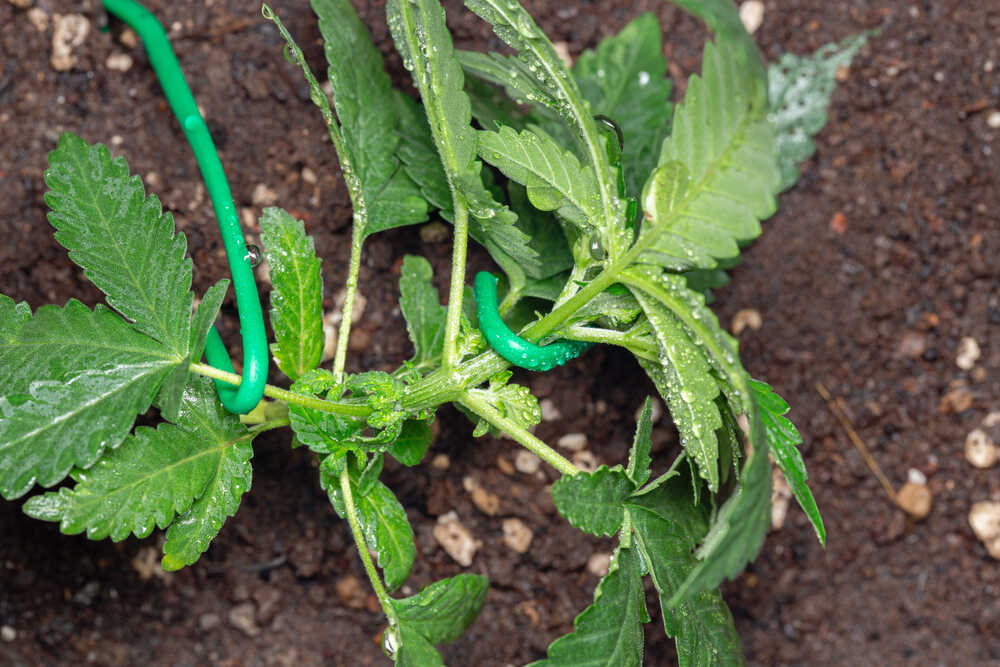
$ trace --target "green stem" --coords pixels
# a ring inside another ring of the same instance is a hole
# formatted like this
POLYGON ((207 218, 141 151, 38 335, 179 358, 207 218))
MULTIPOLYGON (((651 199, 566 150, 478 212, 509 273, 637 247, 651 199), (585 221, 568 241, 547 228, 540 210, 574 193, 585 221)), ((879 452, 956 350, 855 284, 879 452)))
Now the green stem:
POLYGON ((340 476, 340 485, 345 507, 345 511, 359 555, 363 563, 365 570, 381 606, 389 621, 391 627, 395 628, 398 622, 387 591, 372 560, 360 523, 350 484, 350 477, 346 465, 340 476))
POLYGON ((265 431, 290 426, 290 418, 284 418, 276 419, 260 423, 252 427, 250 431, 255 435, 265 431))
POLYGON ((562 330, 566 337, 570 339, 601 344, 609 344, 624 347, 637 356, 656 362, 659 358, 657 347, 646 340, 638 340, 627 332, 575 325, 562 330))
MULTIPOLYGON (((345 403, 336 403, 305 395, 292 392, 270 385, 266 385, 264 391, 265 396, 288 403, 292 403, 315 410, 348 416, 365 417, 372 411, 367 405, 345 403)), ((192 363, 189 368, 192 372, 236 386, 241 383, 241 377, 233 373, 229 373, 201 363, 192 363)))
POLYGON ((358 279, 364 235, 363 231, 367 224, 366 215, 359 213, 358 202, 352 202, 355 206, 355 210, 348 272, 345 287, 345 294, 333 368, 333 376, 336 382, 342 382, 348 343, 353 317, 354 300, 358 285, 358 279))
POLYGON ((457 346, 460 329, 463 297, 465 285, 465 274, 468 239, 468 207, 457 195, 454 199, 455 212, 452 263, 452 268, 442 356, 442 367, 446 373, 455 366, 458 354, 457 346))
POLYGON ((564 475, 575 475, 583 472, 558 453, 544 442, 533 435, 521 426, 503 415, 482 398, 470 391, 463 394, 457 401, 466 408, 492 425, 510 435, 513 439, 564 475))

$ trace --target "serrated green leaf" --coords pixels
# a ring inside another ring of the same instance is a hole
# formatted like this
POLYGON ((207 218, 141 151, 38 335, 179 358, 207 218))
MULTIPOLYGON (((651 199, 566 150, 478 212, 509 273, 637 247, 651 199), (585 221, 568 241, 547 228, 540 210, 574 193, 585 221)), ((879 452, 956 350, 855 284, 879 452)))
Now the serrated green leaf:
POLYGON ((583 168, 574 154, 563 149, 545 135, 539 135, 529 130, 523 130, 519 133, 511 127, 502 127, 497 131, 478 131, 478 148, 480 157, 497 168, 511 179, 526 186, 529 200, 538 210, 559 210, 566 220, 578 220, 582 217, 589 221, 584 227, 596 226, 599 215, 599 190, 592 170, 583 168), (538 196, 544 190, 545 197, 538 196))
POLYGON ((0 294, 0 345, 5 345, 15 340, 20 329, 31 317, 31 310, 27 302, 16 303, 8 296, 0 294))
POLYGON ((697 463, 700 474, 707 482, 712 491, 718 490, 719 479, 718 462, 718 443, 715 431, 722 426, 722 420, 714 400, 720 391, 702 351, 690 338, 672 313, 658 301, 641 290, 636 290, 635 295, 652 325, 660 350, 660 362, 656 363, 640 358, 640 363, 650 376, 667 405, 678 429, 683 447, 697 463))
POLYGON ((555 98, 550 91, 540 84, 527 63, 515 57, 494 52, 484 53, 469 51, 456 50, 456 56, 466 73, 472 74, 474 78, 504 88, 508 98, 511 100, 545 106, 554 110, 558 106, 555 98))
POLYGON ((808 477, 805 465, 797 446, 802 443, 802 439, 793 423, 784 416, 790 409, 787 403, 766 383, 750 379, 750 384, 760 415, 772 456, 784 475, 794 496, 814 527, 820 543, 825 545, 826 541, 825 527, 814 498, 807 484, 808 477))
POLYGON ((461 574, 434 582, 415 595, 401 599, 392 599, 390 603, 395 611, 401 627, 415 631, 432 644, 454 641, 468 628, 478 615, 485 601, 488 588, 488 580, 484 576, 473 574, 461 574))
POLYGON ((261 241, 264 246, 272 284, 270 318, 275 339, 270 348, 278 367, 294 381, 308 371, 318 366, 322 358, 324 339, 322 324, 322 279, 319 259, 316 255, 312 237, 306 236, 304 224, 283 210, 276 208, 265 208, 260 219, 261 241))
POLYGON ((739 641, 730 613, 718 590, 703 591, 671 607, 668 603, 674 591, 679 587, 696 563, 692 550, 708 529, 708 520, 704 509, 691 503, 689 482, 684 474, 670 479, 653 491, 632 499, 626 507, 634 532, 634 542, 649 566, 649 573, 659 595, 665 632, 675 639, 680 667, 718 667, 744 664, 739 641))
MULTIPOLYGON (((367 546, 376 552, 379 566, 383 571, 386 586, 390 591, 399 587, 409 575, 415 559, 416 551, 413 532, 404 509, 390 489, 380 481, 374 481, 368 494, 361 494, 358 482, 359 473, 352 466, 350 483, 353 498, 367 546)), ((320 479, 321 485, 326 491, 335 510, 343 519, 347 516, 339 477, 322 465, 320 479)))
MULTIPOLYGON (((525 429, 529 429, 541 422, 541 409, 537 399, 526 386, 507 383, 512 375, 509 371, 504 371, 493 376, 490 380, 488 389, 468 389, 469 393, 486 402, 503 416, 509 418, 525 429)), ((488 432, 497 433, 485 420, 480 420, 473 434, 474 437, 480 437, 488 432)))
POLYGON ((778 190, 783 191, 793 186, 799 178, 798 165, 816 152, 812 137, 824 127, 827 121, 827 108, 836 83, 835 75, 839 68, 849 66, 854 56, 867 40, 869 34, 865 32, 848 38, 841 42, 825 44, 809 56, 802 57, 787 53, 768 68, 768 81, 770 110, 769 119, 776 129, 778 157, 781 173, 778 190))
POLYGON ((407 325, 407 329, 415 350, 412 362, 418 365, 429 363, 440 357, 444 339, 444 331, 447 309, 440 304, 438 291, 432 283, 433 272, 429 262, 421 256, 405 255, 400 280, 400 307, 407 325))
POLYGON ((642 486, 650 477, 650 468, 651 461, 650 454, 652 445, 651 441, 652 423, 652 399, 647 397, 639 417, 633 444, 630 450, 626 473, 636 488, 642 486))
POLYGON ((549 646, 547 659, 533 663, 530 667, 640 667, 642 662, 643 644, 642 624, 649 621, 645 604, 639 555, 632 549, 619 548, 609 572, 600 582, 595 592, 594 603, 578 615, 574 621, 574 632, 558 639, 549 646))
POLYGON ((646 220, 639 242, 644 260, 673 269, 713 268, 719 259, 735 257, 739 251, 737 244, 754 238, 760 233, 760 220, 771 215, 776 207, 773 194, 778 180, 775 133, 762 111, 754 107, 755 80, 741 65, 738 48, 721 39, 718 44, 707 43, 704 51, 702 77, 691 76, 682 104, 676 108, 671 135, 664 141, 655 172, 644 191, 643 204, 646 220), (650 196, 661 189, 655 182, 663 178, 663 169, 672 176, 665 181, 673 187, 685 179, 688 184, 679 197, 650 196))
POLYGON ((407 466, 414 466, 420 463, 432 443, 432 429, 431 424, 433 420, 414 420, 404 422, 399 436, 388 446, 387 451, 394 459, 407 466))
POLYGON ((456 50, 456 55, 462 64, 466 74, 465 83, 465 91, 469 96, 472 116, 483 129, 497 129, 501 126, 508 126, 520 129, 524 126, 525 116, 515 104, 511 98, 504 94, 502 87, 486 79, 478 77, 465 63, 465 56, 480 57, 487 57, 480 53, 456 50))
POLYGON ((623 519, 624 502, 636 488, 634 483, 619 465, 612 468, 602 465, 593 473, 581 473, 571 476, 564 475, 551 486, 551 493, 557 509, 571 524, 583 531, 596 536, 612 536, 619 530, 623 519))
POLYGON ((396 115, 399 119, 399 132, 401 139, 398 154, 407 173, 419 187, 424 198, 432 207, 446 213, 446 218, 453 219, 453 207, 450 188, 440 159, 435 148, 434 139, 426 116, 420 103, 399 90, 394 90, 392 100, 396 115))
POLYGON ((128 166, 122 158, 112 159, 109 150, 101 144, 92 146, 76 135, 63 133, 56 148, 49 156, 49 167, 44 176, 50 190, 44 197, 51 210, 47 219, 56 228, 55 239, 68 250, 70 258, 84 269, 85 275, 106 294, 109 305, 133 322, 135 328, 157 340, 182 357, 187 354, 192 296, 190 292, 192 262, 186 255, 186 240, 183 234, 175 234, 172 216, 162 211, 159 199, 154 195, 146 197, 140 177, 129 174, 128 166))
POLYGON ((215 406, 214 389, 202 379, 185 390, 177 421, 181 426, 165 423, 156 428, 140 427, 117 448, 86 470, 77 469, 72 475, 77 483, 72 489, 66 487, 31 499, 23 506, 26 513, 36 518, 60 522, 60 530, 68 535, 86 531, 88 538, 122 540, 131 533, 140 538, 148 536, 155 527, 166 528, 176 516, 186 513, 196 499, 200 497, 215 474, 220 458, 240 441, 249 441, 251 435, 238 419, 215 406))
POLYGON ((43 306, 30 320, 20 325, 14 339, 0 345, 0 386, 5 394, 0 400, 0 495, 9 499, 25 494, 36 482, 47 487, 60 481, 74 467, 90 467, 106 450, 116 448, 127 435, 136 416, 148 410, 162 380, 184 361, 157 341, 135 331, 122 318, 101 305, 92 312, 75 300, 63 307, 43 306))
POLYGON ((573 74, 582 95, 589 103, 593 113, 611 117, 620 127, 625 137, 621 160, 628 192, 636 194, 656 163, 657 149, 669 133, 673 107, 669 100, 672 84, 666 76, 667 64, 662 52, 661 30, 658 20, 653 14, 646 13, 633 20, 616 35, 602 40, 595 49, 582 52, 573 66, 573 74))
POLYGON ((724 578, 733 578, 757 555, 770 525, 770 515, 772 484, 766 447, 762 444, 750 453, 742 469, 739 486, 730 498, 725 501, 710 524, 707 534, 695 553, 698 562, 669 601, 672 606, 701 592, 715 589, 724 578))
POLYGON ((400 629, 400 645, 394 657, 394 663, 396 667, 444 667, 444 663, 438 651, 422 636, 414 629, 405 626, 400 629))

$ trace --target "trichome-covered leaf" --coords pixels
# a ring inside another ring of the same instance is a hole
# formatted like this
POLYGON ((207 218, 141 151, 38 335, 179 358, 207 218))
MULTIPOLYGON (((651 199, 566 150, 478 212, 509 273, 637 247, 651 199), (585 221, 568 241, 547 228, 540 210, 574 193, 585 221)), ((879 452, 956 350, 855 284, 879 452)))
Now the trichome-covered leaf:
POLYGON ((650 477, 650 467, 651 461, 650 454, 652 447, 651 439, 652 423, 652 398, 648 396, 643 405, 638 421, 633 444, 630 450, 626 473, 636 488, 642 486, 650 477))
POLYGON ((401 463, 407 466, 414 466, 420 463, 430 446, 433 439, 431 426, 433 419, 411 419, 404 422, 399 436, 388 446, 386 452, 401 463))
POLYGON ((431 644, 454 641, 468 628, 478 615, 485 601, 488 588, 488 580, 484 576, 473 574, 460 574, 453 577, 434 582, 413 596, 390 601, 401 626, 417 632, 431 644))
POLYGON ((760 417, 773 458, 785 477, 793 494, 813 526, 820 542, 825 545, 826 539, 825 527, 814 498, 806 482, 808 477, 805 465, 797 446, 802 443, 802 439, 793 423, 784 416, 789 410, 789 406, 768 384, 754 380, 750 380, 751 388, 758 407, 760 417))
POLYGON ((421 256, 408 255, 404 257, 400 281, 400 307, 407 325, 407 329, 415 351, 411 361, 419 366, 429 364, 440 357, 444 340, 444 332, 447 309, 439 303, 439 293, 432 283, 433 272, 429 262, 421 256))
POLYGON ((270 321, 276 339, 269 347, 279 368, 294 381, 308 371, 318 366, 322 358, 324 339, 322 324, 322 279, 319 259, 316 255, 312 238, 306 235, 304 225, 282 209, 265 208, 260 220, 261 236, 272 284, 270 321))
POLYGON ((619 530, 623 519, 625 501, 635 489, 635 485, 620 465, 610 469, 602 465, 593 473, 582 472, 573 476, 564 475, 552 485, 551 492, 557 509, 571 524, 583 531, 596 536, 612 536, 619 530))
MULTIPOLYGON (((466 391, 484 401, 499 412, 501 416, 509 418, 522 428, 529 429, 541 422, 541 409, 537 399, 526 386, 507 383, 513 374, 509 371, 503 371, 491 377, 487 389, 470 389, 466 391)), ((495 432, 485 420, 479 420, 473 433, 473 437, 479 437, 489 432, 495 432)))

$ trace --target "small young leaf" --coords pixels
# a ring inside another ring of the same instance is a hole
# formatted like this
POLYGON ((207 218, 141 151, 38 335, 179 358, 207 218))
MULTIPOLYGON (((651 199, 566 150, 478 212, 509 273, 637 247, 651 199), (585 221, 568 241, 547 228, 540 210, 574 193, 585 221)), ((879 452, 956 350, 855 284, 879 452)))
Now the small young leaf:
POLYGON ((392 599, 390 602, 402 627, 415 631, 432 644, 454 641, 468 628, 478 615, 485 601, 489 582, 484 576, 473 574, 460 574, 453 577, 434 582, 415 595, 401 599, 392 599))
MULTIPOLYGON (((490 380, 488 389, 468 389, 469 393, 479 396, 503 416, 511 419, 523 428, 528 429, 541 422, 541 409, 537 399, 526 386, 507 383, 512 375, 510 371, 504 371, 493 376, 490 380)), ((480 420, 472 436, 479 437, 489 432, 496 432, 485 420, 480 420)))
POLYGON ((0 410, 0 495, 11 500, 24 494, 36 483, 49 487, 62 479, 73 467, 87 468, 95 463, 105 450, 117 447, 127 435, 136 416, 148 410, 162 381, 185 360, 163 345, 131 328, 122 318, 101 305, 92 312, 72 299, 65 307, 43 306, 30 320, 20 325, 14 339, 0 346, 0 410))
POLYGON ((407 330, 416 350, 412 360, 416 365, 428 364, 441 356, 446 315, 446 308, 440 304, 437 290, 432 283, 432 270, 428 261, 420 256, 408 255, 404 257, 400 282, 400 307, 407 324, 407 330))
POLYGON ((718 590, 703 591, 671 607, 668 603, 672 595, 696 563, 692 550, 705 533, 708 523, 705 509, 691 503, 688 475, 678 475, 658 486, 656 490, 632 499, 626 507, 634 532, 634 542, 649 566, 650 575, 659 595, 665 632, 675 639, 680 667, 718 667, 744 664, 739 641, 730 613, 718 590))
POLYGON ((699 593, 716 588, 724 578, 732 578, 741 571, 744 566, 756 556, 770 526, 771 472, 766 449, 762 442, 760 447, 755 447, 744 464, 741 474, 739 487, 717 512, 702 543, 695 553, 698 562, 669 601, 672 606, 699 593))
MULTIPOLYGON (((298 441, 316 453, 325 454, 342 450, 362 430, 363 422, 359 419, 311 409, 291 402, 289 408, 290 425, 298 441)), ((325 398, 339 399, 343 394, 344 386, 336 384, 328 370, 315 369, 306 373, 291 385, 293 392, 325 398)))
POLYGON ((308 371, 318 366, 321 360, 324 342, 322 326, 322 279, 319 259, 316 255, 312 238, 306 235, 304 225, 282 209, 265 208, 260 220, 261 241, 265 249, 265 257, 269 267, 272 285, 270 319, 275 338, 271 351, 279 368, 294 381, 308 371))
POLYGON ((56 228, 55 239, 68 250, 70 258, 84 269, 86 276, 107 295, 108 304, 134 323, 135 328, 157 340, 182 357, 187 354, 192 296, 190 291, 192 263, 186 256, 186 240, 183 234, 175 234, 172 216, 162 211, 159 199, 153 195, 146 197, 140 177, 129 174, 128 166, 122 158, 112 159, 107 147, 99 144, 92 146, 76 135, 63 133, 56 148, 49 156, 49 168, 45 174, 45 182, 51 189, 44 197, 51 210, 47 219, 56 228))
POLYGON ((645 604, 639 555, 632 549, 619 548, 609 572, 600 582, 594 596, 594 602, 574 619, 574 632, 558 639, 549 646, 547 659, 533 663, 529 667, 640 667, 642 662, 643 644, 642 624, 649 620, 645 604))
POLYGON ((765 432, 772 456, 784 475, 794 496, 814 527, 820 543, 825 545, 826 539, 825 527, 814 498, 806 483, 807 477, 806 467, 797 446, 802 443, 802 439, 793 423, 784 416, 789 410, 789 406, 767 383, 751 380, 751 387, 765 432))
POLYGON ((652 421, 651 417, 652 411, 652 399, 647 397, 638 420, 635 437, 629 456, 626 473, 636 488, 642 486, 650 477, 650 468, 651 461, 650 454, 652 445, 651 441, 652 421))
POLYGON ((839 68, 849 66, 856 52, 867 42, 868 32, 848 37, 841 43, 830 43, 819 48, 811 56, 801 57, 788 53, 768 68, 768 78, 770 109, 769 119, 777 130, 777 146, 781 175, 777 190, 782 191, 794 186, 799 177, 798 165, 816 152, 812 137, 824 127, 827 121, 827 107, 836 84, 835 75, 839 68))
POLYGON ((633 20, 619 33, 600 42, 595 50, 587 50, 580 54, 573 67, 573 74, 582 95, 590 104, 592 112, 610 117, 620 126, 624 136, 624 147, 621 158, 628 192, 636 194, 656 163, 657 149, 669 133, 672 106, 670 102, 671 82, 666 76, 667 64, 663 56, 660 24, 655 15, 646 13, 633 20))
POLYGON ((414 466, 420 463, 432 442, 432 431, 431 424, 433 420, 422 420, 412 419, 404 422, 399 436, 388 446, 387 451, 391 456, 401 463, 407 466, 414 466))
POLYGON ((637 487, 619 465, 612 468, 602 465, 593 473, 582 473, 571 476, 564 475, 552 485, 551 493, 558 511, 573 525, 583 531, 596 536, 612 536, 619 530, 623 519, 624 502, 637 487))
POLYGON ((77 483, 72 489, 66 488, 31 498, 24 506, 25 513, 36 518, 59 521, 62 533, 74 534, 86 531, 88 538, 122 540, 131 533, 140 538, 148 536, 155 526, 166 528, 177 514, 186 514, 194 500, 200 497, 215 474, 221 457, 240 442, 250 440, 251 434, 235 418, 212 405, 215 397, 204 390, 205 381, 199 380, 185 392, 178 416, 180 426, 164 423, 156 429, 141 427, 118 448, 102 458, 88 470, 77 470, 72 474, 77 483))

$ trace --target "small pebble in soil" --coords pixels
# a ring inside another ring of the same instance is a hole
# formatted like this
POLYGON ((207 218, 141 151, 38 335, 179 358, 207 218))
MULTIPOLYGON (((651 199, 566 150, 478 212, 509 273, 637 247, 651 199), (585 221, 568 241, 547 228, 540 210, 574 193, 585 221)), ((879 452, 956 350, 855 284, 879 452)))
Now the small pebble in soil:
POLYGON ((503 541, 505 545, 514 551, 522 554, 527 552, 533 539, 533 534, 530 528, 520 518, 512 518, 504 519, 502 523, 503 537, 503 541))
POLYGON ((981 501, 973 504, 968 517, 968 521, 977 538, 981 540, 992 558, 1000 561, 1000 502, 992 501, 981 501))
POLYGON ((572 458, 572 462, 575 466, 588 473, 594 473, 600 464, 596 456, 588 450, 581 450, 583 451, 576 452, 572 458))
POLYGON ((587 446, 588 442, 587 434, 582 433, 568 433, 559 438, 557 442, 557 446, 568 451, 575 452, 582 450, 587 446))
POLYGON ((431 461, 431 465, 436 469, 441 470, 447 470, 450 466, 450 458, 445 454, 441 453, 434 456, 431 461))
POLYGON ((896 501, 898 506, 908 514, 916 519, 923 519, 929 514, 932 504, 932 494, 925 481, 921 482, 913 480, 908 480, 900 489, 896 495, 896 501))
POLYGON ((261 631, 257 625, 255 619, 256 612, 253 603, 248 602, 235 605, 230 611, 228 617, 229 623, 249 637, 255 637, 259 635, 261 631))
POLYGON ((900 337, 897 350, 899 356, 912 359, 920 358, 927 348, 926 336, 920 332, 912 331, 904 331, 900 337))
POLYGON ((963 337, 959 343, 956 356, 956 365, 963 370, 968 370, 972 369, 976 361, 980 358, 981 352, 978 342, 973 337, 963 337))
MULTIPOLYGON (((663 417, 663 403, 658 399, 652 398, 650 402, 650 418, 652 423, 655 424, 663 417)), ((634 414, 634 420, 638 422, 642 413, 643 405, 639 405, 634 414)), ((603 414, 599 409, 598 414, 603 414)))
POLYGON ((264 183, 257 183, 252 192, 251 201, 254 206, 264 208, 262 207, 272 206, 277 203, 277 193, 264 183))
POLYGON ((759 0, 747 0, 739 6, 739 17, 748 33, 753 34, 759 29, 763 21, 765 9, 764 3, 759 0))
POLYGON ((442 243, 450 237, 450 231, 448 227, 439 221, 432 221, 420 227, 419 234, 420 238, 423 243, 442 243))
POLYGON ((26 9, 30 7, 33 1, 34 0, 9 0, 12 5, 18 8, 22 9, 26 9))
POLYGON ((996 129, 1000 129, 1000 111, 993 111, 988 115, 986 120, 987 124, 990 128, 996 129))
POLYGON ((503 474, 508 475, 513 475, 515 471, 514 467, 507 458, 499 454, 496 458, 496 462, 497 466, 503 474))
POLYGON ((733 317, 731 323, 731 331, 735 336, 739 336, 741 332, 748 328, 755 331, 760 329, 762 325, 762 317, 757 309, 740 309, 733 317))
POLYGON ((216 628, 220 625, 221 621, 220 617, 214 613, 205 613, 198 617, 198 626, 200 631, 204 632, 208 632, 216 628))
POLYGON ((550 422, 559 420, 562 416, 561 412, 556 405, 551 399, 545 398, 540 401, 540 407, 543 422, 550 422))
POLYGON ((323 320, 324 343, 322 361, 327 361, 331 359, 335 356, 338 336, 338 329, 337 324, 342 320, 339 310, 335 310, 324 313, 323 320))
POLYGON ((50 59, 50 66, 57 71, 67 71, 73 68, 77 62, 77 58, 72 52, 74 47, 81 46, 89 34, 90 24, 86 17, 79 14, 69 14, 65 15, 54 15, 54 21, 55 25, 51 45, 52 51, 50 59))
POLYGON ((489 516, 494 516, 499 513, 500 501, 497 495, 483 488, 475 478, 471 476, 466 476, 463 480, 463 487, 470 495, 473 503, 480 511, 489 516))
POLYGON ((46 32, 49 26, 49 16, 43 9, 35 7, 29 10, 27 14, 29 22, 40 32, 46 32))
POLYGON ((113 71, 126 72, 133 66, 133 60, 132 56, 126 53, 112 53, 107 58, 105 62, 106 68, 113 71))
POLYGON ((595 553, 588 558, 587 567, 587 571, 597 577, 602 577, 606 575, 610 565, 611 557, 611 553, 595 553))
POLYGON ((778 468, 772 469, 772 479, 771 530, 779 530, 783 528, 787 515, 792 494, 783 473, 778 468))
POLYGON ((358 578, 351 575, 348 575, 337 580, 334 587, 338 598, 345 606, 354 609, 364 609, 366 605, 367 591, 358 578))
POLYGON ((0 629, 0 640, 7 642, 13 642, 17 638, 17 634, 16 630, 12 627, 8 625, 3 625, 0 629))
POLYGON ((943 414, 954 413, 958 414, 967 410, 972 406, 973 400, 973 395, 968 385, 968 382, 963 379, 958 379, 949 383, 948 390, 940 399, 938 408, 939 412, 943 414))
POLYGON ((1000 455, 996 444, 984 430, 977 428, 968 433, 965 442, 965 455, 968 462, 977 468, 983 469, 992 467, 996 464, 1000 455))
POLYGON ((540 465, 540 461, 539 457, 531 452, 525 450, 521 450, 516 453, 514 466, 520 472, 526 474, 533 474, 539 470, 540 465))
POLYGON ((438 518, 438 522, 433 529, 433 536, 438 543, 456 562, 464 567, 470 566, 477 551, 482 546, 482 542, 474 538, 471 533, 460 521, 455 511, 450 511, 438 518))
POLYGON ((318 178, 315 172, 310 168, 306 166, 301 169, 300 175, 301 179, 306 183, 312 185, 316 184, 318 182, 318 178))

